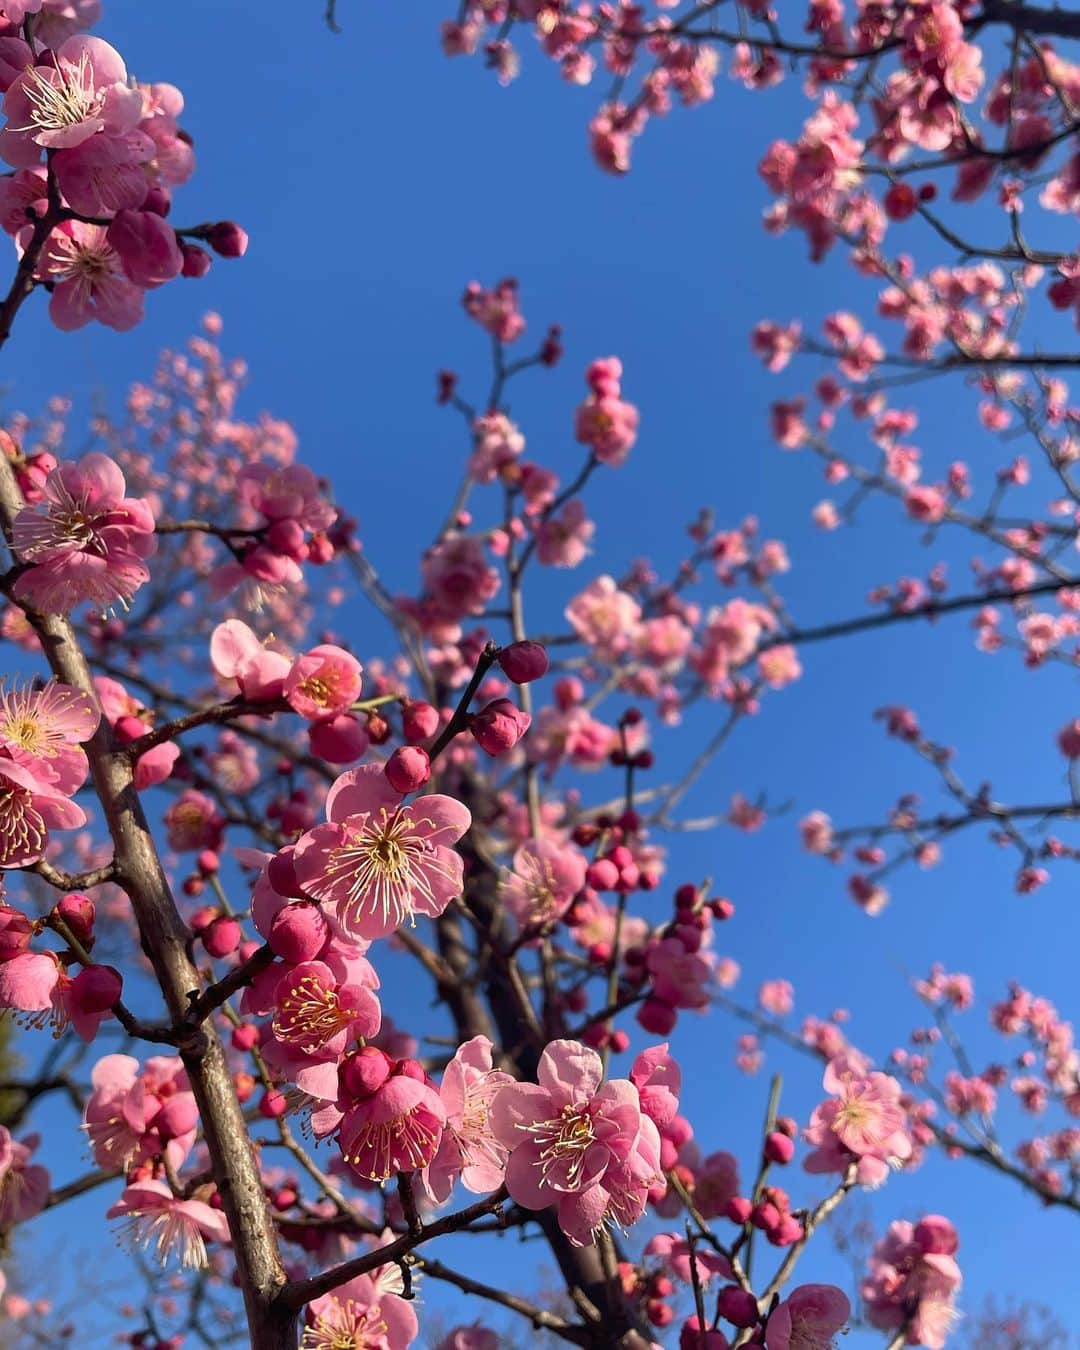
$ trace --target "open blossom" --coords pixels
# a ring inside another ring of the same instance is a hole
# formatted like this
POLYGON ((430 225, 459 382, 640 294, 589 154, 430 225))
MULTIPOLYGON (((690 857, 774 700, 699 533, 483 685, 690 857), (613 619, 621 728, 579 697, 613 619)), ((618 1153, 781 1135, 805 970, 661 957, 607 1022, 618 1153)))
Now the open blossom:
POLYGON ((605 575, 597 578, 566 606, 566 617, 582 640, 596 651, 598 655, 612 659, 630 649, 641 616, 641 608, 631 595, 620 589, 612 577, 605 575))
POLYGON ((103 453, 90 452, 77 461, 64 461, 46 477, 40 502, 19 511, 14 521, 13 542, 19 560, 32 565, 17 578, 14 589, 15 597, 46 613, 67 613, 86 600, 103 612, 118 604, 126 606, 150 576, 145 562, 156 550, 153 513, 145 499, 127 497, 125 477, 116 463, 103 453))
POLYGON ((27 866, 39 860, 48 846, 50 829, 73 829, 85 824, 87 819, 84 810, 54 785, 41 782, 27 766, 0 755, 0 868, 17 868, 27 866))
POLYGON ((510 1074, 492 1068, 492 1043, 485 1036, 477 1036, 461 1045, 445 1069, 439 1091, 446 1114, 446 1124, 438 1152, 424 1172, 424 1182, 432 1198, 440 1204, 448 1198, 455 1183, 459 1178, 466 1189, 476 1194, 488 1194, 502 1185, 508 1149, 495 1135, 490 1118, 491 1102, 500 1088, 513 1081, 510 1074))
POLYGON ((377 980, 368 962, 360 956, 339 966, 340 977, 328 963, 321 960, 308 961, 290 968, 279 979, 274 995, 273 1034, 277 1041, 303 1055, 338 1060, 350 1042, 358 1037, 369 1038, 377 1034, 381 1021, 381 1007, 370 985, 377 980), (357 961, 367 968, 362 976, 355 968, 357 961))
POLYGON ((106 1218, 123 1218, 121 1238, 132 1249, 152 1250, 163 1266, 176 1256, 184 1268, 205 1269, 207 1264, 206 1240, 228 1243, 230 1238, 225 1214, 201 1199, 177 1199, 165 1182, 148 1179, 127 1186, 118 1201, 107 1210, 106 1218))
POLYGON ((301 1350, 345 1350, 352 1347, 370 1347, 374 1350, 405 1350, 416 1338, 419 1332, 418 1320, 412 1304, 401 1296, 404 1287, 399 1269, 391 1266, 358 1276, 311 1302, 306 1310, 301 1350))
POLYGON ((50 318, 62 331, 75 331, 95 320, 118 331, 128 331, 141 321, 144 310, 144 288, 129 277, 119 250, 114 244, 106 227, 75 220, 64 222, 53 230, 42 253, 38 271, 54 286, 49 303, 50 318))
POLYGON ((99 133, 120 137, 136 129, 142 114, 142 95, 129 85, 126 68, 118 52, 100 38, 77 34, 61 44, 48 62, 29 66, 9 87, 2 101, 6 124, 0 135, 0 155, 17 169, 37 164, 43 148, 57 150, 77 146, 99 133))
POLYGON ((560 846, 549 840, 529 838, 514 853, 512 871, 502 879, 499 896, 523 930, 552 922, 562 915, 585 884, 586 864, 582 855, 571 846, 560 846))
POLYGON ((49 1173, 45 1167, 29 1162, 39 1142, 38 1136, 29 1136, 23 1141, 16 1141, 5 1126, 0 1125, 0 1229, 25 1221, 33 1217, 43 1209, 48 1198, 50 1183, 49 1173))
POLYGON ((87 778, 88 764, 80 743, 88 741, 97 728, 101 716, 90 696, 81 690, 50 680, 40 689, 18 686, 0 693, 0 752, 29 770, 40 781, 50 784, 65 795, 73 795, 87 778))
POLYGON ((842 1055, 830 1061, 822 1081, 832 1098, 815 1108, 803 1137, 816 1148, 805 1160, 806 1170, 812 1172, 844 1171, 851 1162, 856 1162, 858 1179, 863 1185, 879 1185, 887 1175, 889 1166, 896 1166, 911 1156, 912 1144, 906 1130, 906 1114, 901 1101, 901 1086, 897 1080, 883 1073, 866 1071, 863 1062, 850 1055, 842 1055))
POLYGON ((584 502, 576 498, 568 502, 559 513, 544 518, 536 528, 537 559, 545 565, 559 567, 574 567, 580 564, 588 554, 590 542, 595 531, 595 523, 589 519, 584 502))
POLYGON ((339 927, 351 937, 367 939, 387 936, 417 914, 436 918, 463 889, 463 862, 452 847, 470 827, 471 815, 460 802, 436 793, 407 802, 390 785, 380 765, 366 765, 340 775, 326 798, 328 822, 307 832, 297 844, 294 859, 297 879, 306 894, 331 906, 339 927))
POLYGON ((649 1188, 660 1176, 660 1137, 654 1122, 642 1112, 639 1091, 630 1080, 612 1080, 602 1085, 603 1066, 598 1054, 577 1042, 562 1040, 549 1043, 540 1059, 537 1084, 514 1083, 500 1089, 492 1105, 492 1123, 496 1136, 510 1152, 505 1181, 512 1199, 525 1208, 538 1211, 555 1204, 561 1228, 576 1246, 590 1245, 596 1231, 611 1220, 624 1227, 636 1221, 644 1211, 649 1188))
POLYGON ((274 699, 281 695, 285 680, 293 668, 287 657, 269 648, 245 622, 236 619, 223 621, 214 628, 210 640, 210 662, 215 673, 221 680, 234 681, 243 697, 256 701, 274 699))
POLYGON ((639 415, 637 408, 620 397, 621 364, 616 357, 593 362, 585 375, 592 392, 578 408, 575 417, 575 436, 580 443, 589 445, 597 459, 608 465, 617 466, 622 464, 637 438, 639 415))
POLYGON ((314 719, 341 713, 350 707, 360 695, 362 666, 350 653, 332 644, 323 644, 313 648, 295 660, 284 682, 284 696, 292 708, 305 718, 314 719))
POLYGON ((143 1067, 130 1055, 114 1054, 105 1056, 94 1065, 91 1077, 92 1091, 84 1111, 84 1123, 97 1164, 102 1167, 126 1167, 164 1155, 174 1169, 179 1168, 195 1143, 198 1111, 180 1056, 159 1056, 148 1059, 143 1067))
POLYGON ((796 1287, 770 1314, 766 1330, 765 1343, 767 1350, 832 1350, 837 1334, 843 1329, 851 1314, 850 1302, 842 1290, 832 1285, 811 1284, 796 1287))
POLYGON ((953 1254, 958 1244, 953 1224, 940 1216, 929 1216, 916 1225, 903 1221, 894 1221, 870 1254, 867 1275, 860 1288, 870 1325, 889 1331, 906 1327, 905 1344, 941 1350, 956 1318, 955 1297, 963 1278, 953 1254))
POLYGON ((447 1121, 447 1111, 440 1096, 415 1059, 394 1060, 371 1045, 344 1063, 340 1074, 342 1089, 337 1108, 343 1111, 338 1127, 338 1138, 345 1162, 362 1178, 381 1182, 398 1173, 422 1170, 433 1161, 439 1150, 447 1121))

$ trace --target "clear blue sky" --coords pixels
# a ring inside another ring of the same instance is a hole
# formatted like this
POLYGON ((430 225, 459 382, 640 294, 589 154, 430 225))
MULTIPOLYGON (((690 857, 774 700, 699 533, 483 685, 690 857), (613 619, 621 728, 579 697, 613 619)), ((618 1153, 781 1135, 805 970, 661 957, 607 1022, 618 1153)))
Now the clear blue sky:
MULTIPOLYGON (((712 504, 723 527, 756 513, 766 535, 786 540, 794 564, 783 591, 805 624, 861 612, 869 587, 950 557, 958 586, 967 579, 963 539, 928 554, 886 509, 866 510, 859 528, 824 537, 809 525, 809 509, 826 491, 813 464, 782 455, 768 439, 767 401, 810 382, 798 373, 769 377, 748 352, 748 332, 759 317, 816 319, 835 308, 867 309, 871 297, 839 260, 810 269, 801 237, 771 241, 759 226, 766 195, 754 167, 772 138, 793 134, 805 106, 794 84, 755 97, 721 79, 715 104, 653 124, 625 181, 601 175, 586 154, 585 126, 598 93, 567 88, 528 50, 525 77, 505 91, 475 62, 447 62, 437 48, 442 5, 343 0, 340 37, 320 23, 321 4, 256 7, 197 0, 179 7, 110 0, 100 34, 115 43, 139 78, 172 80, 185 91, 198 174, 177 196, 177 224, 233 215, 251 231, 245 260, 216 264, 206 282, 178 282, 149 297, 147 322, 123 337, 95 328, 68 337, 52 329, 35 298, 4 357, 4 406, 34 412, 51 392, 118 398, 129 380, 149 375, 158 348, 182 343, 209 307, 225 317, 225 347, 251 362, 245 411, 265 409, 296 424, 305 461, 332 478, 339 499, 359 516, 364 545, 395 590, 414 583, 416 543, 431 536, 465 452, 460 421, 433 405, 433 371, 448 365, 483 379, 487 344, 463 318, 457 300, 465 282, 519 275, 532 334, 562 322, 568 357, 558 372, 533 376, 513 403, 534 454, 565 470, 577 462, 568 422, 588 359, 617 352, 625 364, 625 394, 642 408, 642 435, 626 469, 600 479, 596 559, 545 580, 531 609, 549 627, 572 590, 644 553, 669 570, 699 505, 712 504)), ((1014 976, 1069 1010, 1076 960, 1075 880, 1065 868, 1033 899, 1014 896, 1010 861, 975 837, 952 845, 940 870, 897 877, 891 908, 872 922, 845 899, 842 873, 800 854, 796 816, 817 805, 841 823, 880 816, 902 790, 934 790, 929 776, 870 720, 881 703, 911 703, 931 733, 955 746, 969 781, 991 778, 1004 799, 1045 800, 1065 790, 1052 734, 1076 709, 1074 677, 1058 667, 1025 674, 1015 657, 978 655, 963 616, 931 630, 906 628, 804 651, 805 678, 741 733, 688 805, 701 812, 762 789, 793 809, 752 838, 730 832, 673 839, 672 881, 709 875, 739 906, 722 948, 743 963, 746 994, 773 975, 796 981, 798 1014, 849 1006, 858 1043, 884 1056, 920 1017, 907 980, 936 960, 973 972, 987 1002, 1014 976)), ((989 1293, 1030 1297, 1080 1328, 1074 1219, 1048 1213, 1006 1181, 936 1159, 872 1197, 875 1224, 939 1209, 958 1223, 969 1308, 989 1293)), ((686 1100, 704 1146, 740 1151, 749 1169, 768 1078, 747 1082, 732 1066, 736 1026, 683 1018, 674 1046, 689 1068, 686 1100)), ((971 394, 942 384, 916 394, 929 477, 960 453, 988 476, 1005 455, 978 431, 971 394)), ((107 1243, 96 1203, 43 1225, 41 1238, 77 1251, 107 1243)), ((786 1063, 785 1106, 804 1119, 817 1099, 814 1068, 786 1063)), ((663 750, 672 768, 688 760, 711 724, 697 716, 663 750)), ((375 655, 383 633, 358 609, 353 641, 361 656, 375 655)), ((844 1278, 823 1243, 803 1265, 804 1278, 844 1278)), ((48 1157, 60 1181, 76 1172, 78 1148, 48 1157)), ((427 994, 409 987, 387 999, 393 1008, 425 1007, 427 994)), ((799 1200, 817 1192, 794 1170, 789 1179, 799 1200)))

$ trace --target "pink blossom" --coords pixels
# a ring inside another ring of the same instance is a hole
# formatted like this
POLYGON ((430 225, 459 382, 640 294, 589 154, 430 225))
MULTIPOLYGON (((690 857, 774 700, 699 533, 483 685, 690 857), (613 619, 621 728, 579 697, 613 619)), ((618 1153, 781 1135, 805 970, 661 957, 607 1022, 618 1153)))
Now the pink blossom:
POLYGON ((19 169, 37 163, 43 148, 58 150, 75 146, 100 133, 119 137, 135 129, 142 113, 142 95, 129 86, 126 68, 119 54, 100 38, 78 35, 66 39, 52 55, 51 63, 35 65, 19 76, 5 93, 3 110, 8 122, 0 134, 0 156, 19 169))
POLYGON ((904 1221, 895 1221, 874 1248, 869 1259, 867 1275, 860 1289, 871 1325, 886 1330, 906 1329, 905 1344, 942 1350, 956 1315, 955 1296, 962 1283, 961 1273, 952 1253, 956 1248, 955 1231, 948 1221, 934 1215, 935 1223, 916 1226, 904 1221))
POLYGON ((842 1055, 830 1061, 825 1071, 824 1087, 833 1097, 815 1108, 803 1137, 816 1148, 804 1162, 807 1171, 814 1172, 843 1171, 851 1160, 859 1163, 859 1177, 863 1184, 881 1184, 890 1165, 898 1165, 912 1155, 912 1145, 906 1130, 906 1114, 901 1103, 901 1088, 896 1079, 879 1072, 866 1072, 861 1062, 849 1055, 842 1055))
POLYGON ((810 1284, 797 1287, 770 1313, 765 1336, 766 1350, 831 1350, 835 1344, 834 1337, 841 1331, 851 1315, 851 1304, 843 1291, 832 1285, 810 1284))
POLYGON ((0 868, 16 868, 28 866, 42 858, 48 845, 50 829, 73 829, 85 824, 87 819, 85 811, 54 785, 41 782, 31 769, 5 756, 0 756, 0 868))
POLYGON ((150 576, 145 561, 156 549, 153 514, 146 500, 126 496, 125 477, 112 458, 92 451, 77 461, 65 461, 49 474, 44 484, 41 503, 21 509, 14 520, 13 537, 15 550, 21 560, 32 565, 15 580, 14 596, 45 612, 67 613, 86 600, 104 612, 117 603, 126 606, 150 576))
POLYGON ((327 644, 312 648, 294 661, 284 682, 283 695, 293 709, 309 720, 342 713, 358 699, 361 688, 362 667, 355 657, 338 646, 327 644))
POLYGON ((581 854, 573 847, 562 847, 549 840, 529 838, 515 851, 512 870, 500 883, 500 897, 523 931, 551 923, 563 915, 585 883, 586 863, 581 854))
POLYGON ((612 577, 605 575, 597 578, 571 601, 564 613, 580 638, 603 658, 614 659, 631 647, 634 633, 641 618, 641 609, 633 597, 620 589, 612 577))
POLYGON ((579 565, 589 553, 589 544, 595 531, 595 523, 589 519, 584 502, 576 498, 568 502, 558 514, 545 516, 536 528, 537 558, 543 565, 559 567, 574 567, 579 565))
POLYGON ((433 1200, 440 1204, 448 1199, 455 1182, 460 1179, 466 1189, 476 1194, 488 1194, 502 1185, 508 1150, 495 1134, 490 1118, 491 1103, 498 1089, 513 1081, 510 1075, 492 1068, 492 1044, 485 1036, 478 1036, 460 1045, 444 1072, 439 1092, 446 1114, 446 1124, 438 1152, 424 1171, 424 1183, 433 1200))
POLYGON ((779 1017, 789 1014, 794 1009, 794 988, 788 980, 778 979, 764 982, 759 989, 758 1000, 759 1006, 765 1011, 779 1017))
POLYGON ((127 1167, 165 1155, 173 1169, 179 1168, 195 1143, 198 1110, 179 1056, 152 1057, 141 1067, 132 1056, 117 1054, 104 1056, 95 1065, 91 1075, 92 1091, 84 1111, 84 1123, 97 1164, 102 1167, 127 1167))
POLYGON ((45 1207, 50 1189, 50 1177, 46 1167, 29 1162, 40 1140, 35 1134, 22 1141, 16 1141, 5 1126, 0 1125, 0 1228, 31 1219, 45 1207))
POLYGON ((208 1265, 206 1246, 207 1239, 225 1244, 230 1241, 228 1225, 223 1212, 198 1199, 180 1199, 174 1196, 166 1183, 152 1179, 140 1181, 125 1188, 119 1200, 108 1209, 106 1217, 124 1219, 120 1239, 133 1249, 152 1250, 163 1266, 177 1255, 184 1268, 203 1269, 208 1265))
POLYGON ((71 796, 82 786, 89 771, 86 756, 80 745, 91 738, 99 723, 100 713, 90 696, 83 691, 55 681, 50 681, 40 689, 18 686, 0 693, 0 750, 13 761, 29 769, 38 780, 51 785, 64 795, 71 796))
POLYGON ((383 1267, 370 1274, 358 1276, 311 1302, 305 1312, 305 1328, 301 1344, 302 1350, 334 1350, 349 1345, 378 1347, 378 1350, 405 1350, 416 1338, 419 1332, 418 1320, 411 1304, 400 1296, 403 1289, 400 1272, 396 1267, 383 1267))
POLYGON ((490 1119, 496 1136, 510 1152, 505 1180, 512 1199, 526 1209, 539 1210, 555 1204, 560 1226, 575 1245, 590 1245, 595 1231, 611 1218, 625 1227, 642 1215, 650 1186, 660 1177, 659 1136, 654 1123, 642 1112, 637 1088, 628 1080, 613 1080, 601 1086, 603 1069, 599 1055, 579 1043, 565 1040, 548 1043, 540 1059, 537 1085, 516 1083, 503 1087, 494 1097, 490 1119))
POLYGON ((344 1110, 339 1129, 339 1140, 345 1161, 359 1176, 380 1182, 399 1172, 423 1170, 438 1154, 448 1114, 439 1094, 428 1082, 419 1065, 413 1060, 400 1061, 392 1066, 387 1077, 372 1084, 366 1079, 350 1074, 350 1060, 341 1069, 346 1091, 340 1105, 344 1110))
POLYGON ((402 795, 394 791, 379 765, 366 765, 340 775, 327 796, 328 824, 315 827, 299 840, 294 857, 297 879, 307 894, 333 906, 336 921, 347 935, 366 939, 387 936, 416 914, 437 917, 463 888, 462 858, 451 847, 471 825, 470 813, 461 803, 440 794, 431 794, 402 805, 402 795))
POLYGON ((141 321, 144 308, 144 289, 129 278, 119 253, 110 240, 107 227, 75 220, 62 223, 50 235, 38 266, 43 279, 54 284, 48 311, 54 323, 63 331, 75 331, 95 320, 118 331, 128 331, 141 321))

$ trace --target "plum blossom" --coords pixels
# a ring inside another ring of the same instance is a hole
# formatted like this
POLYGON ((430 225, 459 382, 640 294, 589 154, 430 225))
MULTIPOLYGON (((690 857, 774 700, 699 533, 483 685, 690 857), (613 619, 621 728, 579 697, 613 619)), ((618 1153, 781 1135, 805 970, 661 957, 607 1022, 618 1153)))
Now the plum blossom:
POLYGON ((401 795, 392 789, 380 765, 366 765, 339 776, 325 800, 328 822, 309 831, 297 843, 294 860, 297 879, 306 894, 331 906, 340 929, 354 938, 370 939, 387 936, 417 914, 434 917, 442 913, 453 898, 462 893, 463 861, 452 847, 471 826, 469 810, 450 797, 432 793, 405 804, 401 795))
POLYGON ((87 777, 88 765, 81 743, 88 741, 98 727, 101 714, 85 691, 50 680, 40 690, 20 685, 0 692, 0 753, 29 770, 39 780, 70 797, 81 787, 87 777))
POLYGON ((6 1126, 0 1125, 0 1228, 23 1222, 33 1217, 43 1209, 47 1201, 50 1187, 50 1177, 46 1167, 29 1162, 40 1141, 35 1134, 22 1141, 15 1140, 6 1126))
POLYGON ((537 1084, 516 1083, 503 1087, 492 1101, 491 1120, 495 1135, 509 1151, 505 1184, 515 1202, 532 1211, 556 1205, 559 1224, 575 1246, 590 1245, 595 1231, 611 1220, 626 1227, 642 1215, 650 1186, 660 1177, 660 1139, 654 1122, 642 1112, 639 1091, 630 1080, 612 1080, 602 1085, 603 1065, 597 1053, 575 1041, 551 1041, 541 1056, 537 1084))
POLYGON ((929 1216, 916 1225, 903 1221, 894 1221, 870 1254, 867 1274, 860 1289, 870 1324, 886 1331, 906 1327, 906 1345, 923 1346, 930 1350, 942 1350, 956 1316, 955 1296, 963 1280, 954 1255, 958 1244, 953 1224, 940 1216, 929 1216))
POLYGON ((400 1296, 404 1288, 399 1270, 391 1265, 354 1278, 311 1302, 306 1310, 301 1350, 342 1350, 346 1347, 375 1347, 379 1350, 405 1350, 419 1335, 419 1325, 413 1305, 400 1296))
POLYGON ((765 1336, 766 1350, 831 1350, 835 1343, 834 1337, 843 1329, 851 1314, 850 1302, 842 1290, 832 1285, 808 1284, 796 1288, 770 1313, 765 1336))
POLYGON ((803 1137, 816 1148, 805 1160, 804 1167, 811 1172, 843 1171, 855 1161, 860 1184, 878 1186, 887 1177, 889 1166, 898 1166, 912 1155, 912 1144, 906 1129, 906 1113, 901 1102, 901 1086, 897 1080, 883 1073, 866 1071, 864 1062, 851 1054, 842 1054, 828 1063, 823 1080, 825 1089, 833 1097, 815 1108, 803 1137))
POLYGON ((512 871, 502 879, 499 896, 523 930, 551 923, 562 915, 585 884, 586 863, 581 854, 572 847, 560 846, 549 840, 529 838, 514 853, 512 871))
POLYGON ((84 1122, 96 1163, 103 1167, 126 1167, 164 1155, 172 1167, 179 1168, 195 1143, 198 1109, 179 1056, 152 1056, 142 1067, 133 1057, 121 1054, 106 1055, 95 1064, 91 1077, 92 1091, 85 1108, 84 1122))
POLYGON ((117 1202, 108 1209, 106 1217, 126 1220, 121 1227, 121 1240, 132 1249, 153 1250, 159 1262, 164 1265, 177 1256, 183 1268, 204 1269, 208 1266, 206 1244, 207 1240, 227 1244, 230 1240, 228 1224, 224 1213, 201 1199, 175 1197, 165 1182, 148 1179, 128 1185, 117 1202))
POLYGON ((127 496, 125 477, 118 465, 104 453, 90 452, 77 461, 65 461, 49 473, 42 489, 42 502, 21 509, 14 520, 13 543, 19 559, 30 566, 15 580, 14 597, 44 612, 66 614, 86 600, 103 612, 118 604, 127 607, 138 589, 150 578, 145 560, 155 553, 154 517, 147 500, 127 496))
POLYGON ((438 1152, 424 1171, 424 1183, 433 1200, 440 1204, 448 1198, 456 1180, 460 1179, 466 1189, 476 1194, 489 1194, 502 1184, 508 1150, 495 1134, 490 1118, 491 1101, 501 1087, 513 1081, 511 1075, 492 1068, 492 1043, 485 1036, 476 1036, 460 1045, 444 1071, 439 1093, 446 1112, 446 1124, 438 1152))

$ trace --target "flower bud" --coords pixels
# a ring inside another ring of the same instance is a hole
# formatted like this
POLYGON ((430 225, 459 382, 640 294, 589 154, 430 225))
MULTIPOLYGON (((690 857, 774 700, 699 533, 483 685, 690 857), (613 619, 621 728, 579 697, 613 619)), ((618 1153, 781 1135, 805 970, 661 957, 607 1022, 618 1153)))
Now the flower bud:
POLYGON ((510 680, 517 684, 527 684, 540 678, 548 671, 549 661, 545 648, 540 643, 524 640, 512 644, 502 650, 498 658, 499 665, 510 680))
POLYGON ((122 991, 122 977, 113 967, 101 965, 91 965, 83 968, 71 983, 70 995, 73 1005, 82 1012, 89 1014, 104 1012, 109 1009, 120 999, 122 991))
POLYGON ((414 792, 424 785, 431 777, 431 766, 427 751, 418 746, 403 746, 397 748, 390 757, 385 766, 385 774, 394 790, 403 794, 414 792))
POLYGON ((93 943, 93 931, 96 914, 96 908, 93 900, 85 894, 76 892, 63 896, 54 907, 52 913, 64 923, 78 941, 85 946, 93 943))
POLYGON ((346 1059, 341 1068, 341 1080, 343 1089, 354 1098, 366 1098, 372 1096, 391 1076, 393 1061, 381 1049, 368 1045, 346 1059))
POLYGON ((227 258, 240 258, 246 253, 248 242, 247 232, 234 221, 220 221, 210 226, 205 232, 205 240, 218 255, 227 258))
POLYGON ((470 729, 476 741, 486 753, 492 756, 498 756, 511 750, 526 733, 531 723, 531 717, 507 698, 499 698, 489 703, 471 719, 470 729))
POLYGON ((668 1035, 674 1028, 677 1022, 677 1012, 672 1006, 658 999, 648 999, 638 1011, 637 1020, 644 1030, 655 1035, 668 1035))
POLYGON ((300 902, 286 906, 277 913, 271 922, 268 938, 269 945, 276 955, 289 962, 299 964, 315 959, 324 947, 329 933, 328 921, 316 904, 300 902))
POLYGON ((181 275, 187 278, 199 279, 205 276, 210 269, 212 262, 211 256, 203 249, 187 241, 182 241, 180 246, 183 260, 181 275))
POLYGON ((404 704, 402 710, 402 726, 405 740, 415 743, 430 739, 437 733, 441 720, 438 710, 428 702, 410 701, 404 704))
POLYGON ((786 1134, 778 1130, 770 1133, 766 1138, 764 1146, 764 1156, 769 1162, 781 1165, 785 1165, 790 1162, 794 1154, 795 1146, 793 1140, 786 1134))
POLYGON ((757 1302, 753 1295, 735 1285, 727 1285, 719 1291, 717 1298, 717 1310, 720 1317, 739 1328, 747 1328, 755 1325, 759 1317, 757 1302))
POLYGON ((205 949, 211 957, 220 958, 230 955, 237 949, 242 937, 242 930, 238 921, 231 916, 221 915, 210 923, 200 935, 205 949))

